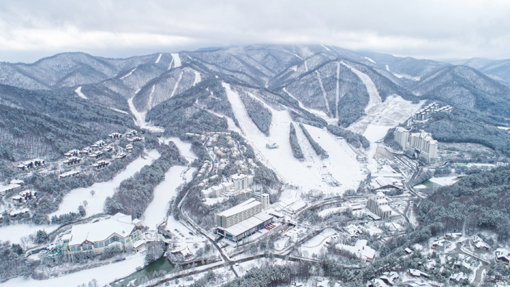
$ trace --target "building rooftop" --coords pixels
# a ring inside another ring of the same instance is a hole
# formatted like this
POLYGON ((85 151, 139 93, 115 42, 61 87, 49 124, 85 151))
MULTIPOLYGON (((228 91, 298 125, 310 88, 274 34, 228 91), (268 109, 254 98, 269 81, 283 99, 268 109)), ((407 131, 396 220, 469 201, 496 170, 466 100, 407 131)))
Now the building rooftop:
POLYGON ((259 213, 228 228, 224 229, 227 232, 233 236, 237 236, 255 227, 272 218, 272 216, 266 213, 259 213))
POLYGON ((257 205, 261 204, 261 202, 254 200, 256 199, 250 198, 242 203, 224 211, 216 215, 221 216, 223 216, 228 217, 236 214, 251 208, 257 205))
POLYGON ((117 213, 117 214, 107 219, 94 223, 81 224, 72 226, 71 233, 72 237, 68 245, 74 245, 81 244, 86 241, 89 241, 94 243, 98 241, 102 241, 106 239, 114 233, 115 233, 123 237, 129 236, 135 227, 131 220, 131 215, 125 215, 121 213, 117 213))

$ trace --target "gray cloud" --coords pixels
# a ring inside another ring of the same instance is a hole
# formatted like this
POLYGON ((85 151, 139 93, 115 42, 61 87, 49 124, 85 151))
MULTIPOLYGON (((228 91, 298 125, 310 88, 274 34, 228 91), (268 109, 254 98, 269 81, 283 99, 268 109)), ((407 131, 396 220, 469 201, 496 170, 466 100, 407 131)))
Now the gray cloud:
POLYGON ((499 58, 509 58, 510 36, 507 31, 510 23, 510 2, 502 0, 482 1, 469 0, 433 1, 410 1, 406 0, 310 1, 297 0, 269 1, 264 0, 254 1, 181 1, 91 0, 87 1, 28 0, 24 1, 0 1, 0 61, 33 61, 43 56, 66 51, 82 51, 106 57, 125 57, 130 55, 195 49, 201 47, 259 43, 328 44, 356 50, 361 49, 412 57, 437 59, 478 57, 499 58))

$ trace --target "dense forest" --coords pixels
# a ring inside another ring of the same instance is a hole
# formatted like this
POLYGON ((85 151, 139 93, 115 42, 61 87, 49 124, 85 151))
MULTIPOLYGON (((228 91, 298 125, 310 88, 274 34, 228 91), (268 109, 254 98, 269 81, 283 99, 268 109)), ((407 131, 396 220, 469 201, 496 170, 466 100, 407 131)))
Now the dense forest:
POLYGON ((272 114, 270 110, 265 107, 260 101, 255 99, 243 92, 239 93, 239 94, 249 116, 255 124, 259 130, 267 136, 269 136, 269 132, 272 119, 272 114))
POLYGON ((431 133, 434 139, 444 142, 475 143, 482 144, 506 155, 510 157, 510 135, 507 131, 497 128, 494 121, 487 117, 471 111, 455 109, 450 113, 433 113, 428 121, 421 123, 422 122, 413 123, 413 130, 417 131, 421 129, 431 133))
POLYGON ((510 167, 501 167, 494 170, 464 177, 452 186, 447 186, 440 188, 420 204, 418 209, 420 217, 421 223, 425 225, 441 222, 447 230, 461 230, 465 222, 466 232, 475 232, 478 230, 491 230, 497 234, 499 240, 507 241, 510 237, 510 167))
POLYGON ((290 131, 289 138, 291 147, 293 154, 296 159, 304 159, 304 157, 296 135, 296 130, 293 124, 291 122, 290 124, 290 131))
POLYGON ((359 134, 357 134, 348 130, 337 126, 329 125, 327 127, 328 131, 334 135, 341 137, 343 137, 348 143, 357 148, 363 147, 363 148, 367 149, 370 147, 370 143, 363 135, 359 134))
POLYGON ((312 146, 315 151, 317 155, 321 155, 322 156, 327 154, 327 153, 312 137, 308 132, 305 127, 301 124, 300 123, 300 127, 308 140, 312 146))
POLYGON ((136 218, 139 218, 153 199, 153 192, 155 187, 164 180, 166 172, 174 165, 182 165, 186 164, 186 160, 179 155, 179 151, 172 141, 167 145, 163 145, 157 146, 161 156, 149 166, 144 166, 141 170, 131 177, 121 182, 120 186, 113 196, 106 199, 104 208, 106 213, 113 214, 120 212, 131 215, 136 218))
POLYGON ((224 89, 219 81, 213 79, 209 79, 203 81, 185 92, 177 95, 160 104, 149 111, 146 116, 146 121, 150 122, 165 129, 164 134, 170 136, 180 136, 185 133, 200 133, 214 131, 226 131, 228 128, 227 119, 219 117, 214 113, 222 114, 232 118, 236 121, 231 108, 230 103, 227 98, 224 89), (199 103, 200 107, 195 104, 199 103))

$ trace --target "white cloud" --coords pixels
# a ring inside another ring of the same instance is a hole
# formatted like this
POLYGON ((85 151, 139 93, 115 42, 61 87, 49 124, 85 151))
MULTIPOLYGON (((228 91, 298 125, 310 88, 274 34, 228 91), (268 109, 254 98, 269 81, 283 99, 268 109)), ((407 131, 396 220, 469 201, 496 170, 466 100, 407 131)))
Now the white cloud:
POLYGON ((7 1, 0 5, 0 61, 33 60, 42 53, 50 54, 67 51, 84 51, 106 56, 126 55, 137 52, 145 53, 191 49, 212 45, 232 45, 256 43, 321 43, 335 45, 350 49, 360 49, 418 57, 441 58, 481 56, 495 58, 510 58, 507 48, 510 44, 507 28, 510 24, 510 2, 502 0, 480 1, 471 0, 431 1, 388 0, 324 1, 285 0, 281 1, 166 1, 108 0, 74 1, 52 0, 44 1, 7 1))

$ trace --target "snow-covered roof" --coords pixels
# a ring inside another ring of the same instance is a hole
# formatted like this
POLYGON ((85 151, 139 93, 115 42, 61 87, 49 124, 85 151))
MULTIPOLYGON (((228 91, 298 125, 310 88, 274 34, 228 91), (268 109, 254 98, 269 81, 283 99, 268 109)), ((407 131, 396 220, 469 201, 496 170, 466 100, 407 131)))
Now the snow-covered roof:
POLYGON ((225 229, 225 231, 235 237, 255 227, 272 218, 272 216, 268 214, 264 213, 259 213, 255 215, 230 227, 225 229))
POLYGON ((103 241, 115 233, 120 236, 125 237, 129 236, 135 227, 131 220, 131 216, 118 213, 108 219, 99 221, 94 223, 90 223, 77 225, 73 225, 71 232, 72 238, 69 245, 76 245, 81 244, 86 241, 94 242, 103 241))
POLYGON ((238 205, 224 211, 218 214, 218 216, 223 216, 228 217, 244 211, 254 207, 261 204, 261 202, 254 200, 256 199, 251 198, 247 200, 238 205))
POLYGON ((133 243, 133 248, 135 248, 135 249, 147 243, 143 240, 139 240, 133 243))
POLYGON ((23 180, 18 180, 14 179, 10 181, 10 185, 11 184, 21 185, 25 183, 24 182, 23 180))

